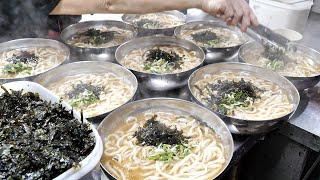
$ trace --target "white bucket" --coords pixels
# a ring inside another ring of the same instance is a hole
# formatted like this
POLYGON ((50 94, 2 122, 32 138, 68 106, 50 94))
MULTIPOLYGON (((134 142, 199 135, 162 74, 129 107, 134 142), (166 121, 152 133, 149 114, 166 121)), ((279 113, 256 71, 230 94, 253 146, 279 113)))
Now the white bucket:
POLYGON ((253 9, 256 14, 258 19, 260 23, 272 29, 276 29, 283 28, 291 29, 300 32, 302 35, 306 26, 310 10, 313 4, 313 0, 277 0, 279 1, 273 0, 250 0, 250 5, 253 9))

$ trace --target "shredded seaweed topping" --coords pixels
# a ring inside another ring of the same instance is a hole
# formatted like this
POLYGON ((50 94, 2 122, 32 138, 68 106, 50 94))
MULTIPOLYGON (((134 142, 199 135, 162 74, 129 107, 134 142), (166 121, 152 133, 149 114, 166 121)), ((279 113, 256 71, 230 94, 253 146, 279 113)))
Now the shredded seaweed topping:
POLYGON ((204 43, 202 44, 207 44, 208 46, 213 47, 217 45, 221 40, 217 35, 217 34, 211 31, 207 30, 205 31, 200 32, 192 34, 191 33, 192 38, 197 42, 204 43))
POLYGON ((87 36, 85 43, 91 44, 94 45, 99 45, 107 43, 113 40, 115 35, 118 32, 114 31, 102 31, 92 28, 91 28, 86 31, 79 34, 82 35, 87 36))
POLYGON ((13 74, 22 73, 31 74, 31 71, 33 67, 37 65, 39 58, 33 53, 31 53, 27 51, 21 51, 19 55, 13 54, 11 58, 6 59, 7 62, 11 62, 10 63, 4 66, 3 71, 4 73, 9 74, 13 74))
POLYGON ((187 137, 183 136, 183 132, 182 131, 178 131, 176 128, 172 128, 168 127, 164 124, 158 121, 156 121, 157 116, 155 115, 145 123, 143 127, 141 127, 134 133, 134 137, 136 137, 138 141, 139 144, 143 146, 158 146, 161 144, 178 145, 187 143, 188 139, 187 137))
POLYGON ((85 105, 89 105, 94 103, 100 100, 100 98, 99 97, 103 89, 103 88, 99 86, 95 86, 91 84, 88 84, 81 82, 73 86, 73 90, 72 91, 68 93, 68 97, 71 99, 70 104, 75 107, 77 107, 85 105))
POLYGON ((20 55, 13 54, 13 56, 5 60, 8 62, 13 63, 27 63, 25 64, 30 63, 35 63, 39 60, 39 56, 38 58, 34 53, 31 53, 27 51, 22 51, 21 50, 20 55))
POLYGON ((227 80, 223 81, 219 80, 217 83, 213 84, 207 84, 206 89, 211 95, 209 99, 207 99, 208 103, 212 106, 213 109, 218 111, 220 113, 226 115, 231 115, 233 114, 233 110, 237 107, 247 107, 253 102, 257 99, 260 98, 259 93, 264 91, 263 90, 253 85, 250 81, 246 81, 243 79, 237 82, 235 81, 231 81, 227 80))
POLYGON ((146 58, 144 66, 144 70, 147 70, 152 72, 159 73, 172 72, 173 70, 181 68, 182 59, 179 55, 174 52, 168 52, 158 49, 151 49, 146 52, 146 58))
POLYGON ((136 24, 138 27, 142 27, 148 29, 152 29, 161 28, 161 23, 158 21, 147 19, 142 19, 138 21, 137 20, 136 24))
POLYGON ((40 99, 39 94, 29 92, 23 93, 23 91, 9 91, 2 87, 5 92, 0 97, 0 179, 53 179, 72 167, 78 167, 80 161, 90 154, 94 147, 94 139, 90 134, 92 131, 87 124, 81 123, 73 116, 72 112, 65 110, 60 103, 52 104, 40 99))
POLYGON ((267 68, 275 71, 283 69, 288 62, 290 61, 292 62, 288 56, 287 57, 285 49, 277 47, 270 45, 265 45, 264 48, 264 52, 263 50, 262 56, 268 59, 269 61, 268 60, 265 66, 267 67, 267 68))

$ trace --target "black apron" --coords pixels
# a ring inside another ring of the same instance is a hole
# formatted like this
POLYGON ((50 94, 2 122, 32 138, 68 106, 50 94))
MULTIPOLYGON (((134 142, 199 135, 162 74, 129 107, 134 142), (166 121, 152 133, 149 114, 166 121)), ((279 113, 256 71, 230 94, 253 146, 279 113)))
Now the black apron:
POLYGON ((39 37, 46 38, 47 36, 48 30, 51 30, 59 32, 63 29, 63 21, 67 22, 65 26, 76 22, 79 20, 79 16, 49 16, 50 13, 55 7, 59 2, 59 0, 0 0, 0 42, 21 38, 30 38, 39 37))

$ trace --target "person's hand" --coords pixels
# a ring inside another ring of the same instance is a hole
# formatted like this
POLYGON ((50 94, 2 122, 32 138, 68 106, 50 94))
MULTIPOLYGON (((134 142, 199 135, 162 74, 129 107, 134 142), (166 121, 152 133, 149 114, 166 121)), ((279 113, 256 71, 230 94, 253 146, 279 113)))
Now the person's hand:
POLYGON ((249 7, 248 3, 244 0, 202 0, 202 9, 206 12, 212 15, 214 15, 222 19, 228 23, 230 25, 237 25, 239 22, 241 25, 241 29, 242 31, 246 31, 248 26, 253 25, 257 26, 259 24, 257 19, 251 8, 249 7))

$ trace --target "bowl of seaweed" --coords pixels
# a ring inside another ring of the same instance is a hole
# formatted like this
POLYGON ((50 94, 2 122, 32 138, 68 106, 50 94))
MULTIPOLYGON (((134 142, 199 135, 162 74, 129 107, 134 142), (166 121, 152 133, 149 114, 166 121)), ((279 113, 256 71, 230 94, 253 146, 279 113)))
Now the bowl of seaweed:
POLYGON ((99 162, 103 149, 101 139, 94 127, 85 120, 82 115, 77 112, 73 111, 69 105, 60 102, 59 98, 55 96, 40 85, 36 83, 24 81, 19 81, 8 83, 1 86, 0 95, 0 151, 2 155, 0 158, 0 179, 78 179, 84 176, 94 169, 99 162))

